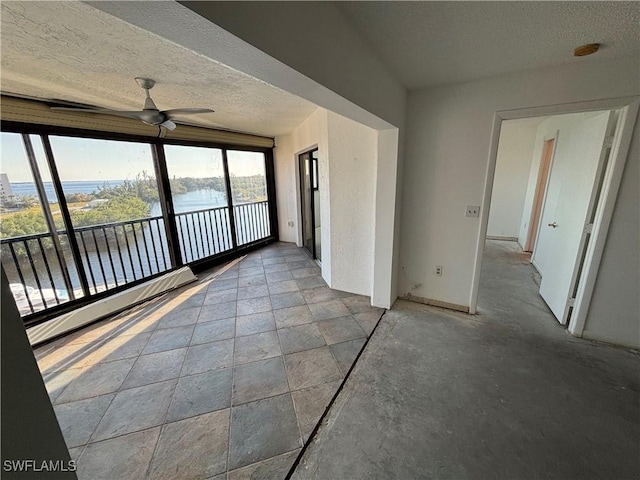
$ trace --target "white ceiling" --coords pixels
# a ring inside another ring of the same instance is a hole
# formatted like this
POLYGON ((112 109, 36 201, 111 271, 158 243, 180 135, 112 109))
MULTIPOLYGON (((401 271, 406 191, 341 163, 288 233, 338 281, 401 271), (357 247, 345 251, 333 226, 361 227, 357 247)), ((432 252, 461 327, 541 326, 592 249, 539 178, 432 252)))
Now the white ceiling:
POLYGON ((144 93, 133 79, 137 76, 150 77, 158 82, 150 93, 161 110, 182 107, 205 107, 214 109, 216 113, 184 117, 187 121, 207 126, 270 136, 289 133, 310 115, 317 107, 310 102, 227 67, 85 4, 77 2, 3 2, 0 33, 2 44, 1 71, 2 91, 43 99, 59 99, 115 109, 137 110, 143 107, 144 93))
POLYGON ((599 61, 606 58, 635 55, 640 59, 640 2, 477 2, 429 2, 421 1, 397 2, 393 1, 361 2, 334 2, 395 77, 410 89, 462 82, 536 68, 568 63, 599 61), (589 57, 573 58, 573 48, 586 43, 602 43, 601 51, 589 57))

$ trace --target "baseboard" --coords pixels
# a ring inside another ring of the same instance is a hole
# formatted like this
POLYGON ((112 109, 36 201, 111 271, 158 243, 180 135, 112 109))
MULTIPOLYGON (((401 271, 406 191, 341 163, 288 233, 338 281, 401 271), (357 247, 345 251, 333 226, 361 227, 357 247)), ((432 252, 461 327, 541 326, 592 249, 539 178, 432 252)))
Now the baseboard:
POLYGON ((516 237, 495 236, 493 236, 487 235, 486 238, 488 240, 507 241, 518 241, 518 238, 516 237))
POLYGON ((436 307, 448 309, 458 311, 465 313, 469 313, 469 306, 467 306, 426 298, 413 295, 409 294, 404 296, 399 296, 399 298, 404 300, 436 307))
POLYGON ((27 329, 27 333, 30 344, 34 346, 46 341, 104 318, 146 301, 163 293, 197 280, 195 276, 189 267, 184 267, 119 293, 77 309, 27 329))
POLYGON ((582 331, 582 338, 590 340, 599 342, 606 343, 613 346, 627 348, 636 350, 640 350, 640 343, 638 343, 637 339, 631 338, 626 339, 624 338, 620 338, 616 335, 607 335, 605 331, 605 333, 600 333, 587 330, 582 331))

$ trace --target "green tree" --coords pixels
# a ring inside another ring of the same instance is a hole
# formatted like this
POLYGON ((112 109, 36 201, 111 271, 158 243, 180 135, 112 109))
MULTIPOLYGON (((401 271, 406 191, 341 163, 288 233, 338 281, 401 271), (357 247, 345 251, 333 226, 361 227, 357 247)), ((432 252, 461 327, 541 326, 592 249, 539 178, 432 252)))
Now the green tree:
POLYGON ((47 225, 43 213, 40 211, 31 211, 29 212, 25 212, 17 213, 7 218, 3 219, 0 225, 0 236, 3 238, 9 238, 40 233, 44 233, 48 232, 47 225))
POLYGON ((107 202, 89 210, 72 210, 71 217, 74 227, 90 226, 145 218, 149 216, 150 210, 149 205, 140 198, 131 194, 125 194, 109 198, 107 202))

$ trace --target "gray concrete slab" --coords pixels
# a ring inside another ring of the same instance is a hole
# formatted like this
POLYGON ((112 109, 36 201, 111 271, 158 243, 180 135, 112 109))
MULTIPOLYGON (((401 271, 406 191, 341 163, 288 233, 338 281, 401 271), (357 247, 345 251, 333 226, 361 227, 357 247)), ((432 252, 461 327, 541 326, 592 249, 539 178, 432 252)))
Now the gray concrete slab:
POLYGON ((295 470, 293 479, 332 479, 493 478, 508 479, 569 478, 640 478, 639 448, 640 444, 639 376, 640 358, 636 352, 571 337, 557 322, 537 293, 537 278, 526 257, 511 246, 490 245, 483 268, 479 315, 472 316, 403 301, 399 301, 385 314, 346 383, 295 470))

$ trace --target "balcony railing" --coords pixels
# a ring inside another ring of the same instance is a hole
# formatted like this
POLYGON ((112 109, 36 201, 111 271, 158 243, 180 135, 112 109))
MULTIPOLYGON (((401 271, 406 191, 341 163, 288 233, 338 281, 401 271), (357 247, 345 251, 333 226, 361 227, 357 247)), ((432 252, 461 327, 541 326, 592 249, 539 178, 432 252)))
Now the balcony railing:
POLYGON ((117 287, 133 281, 139 280, 170 269, 171 265, 166 238, 163 218, 159 216, 148 218, 77 228, 74 231, 80 249, 83 266, 88 275, 91 293, 97 293, 117 287))
POLYGON ((176 215, 176 221, 182 257, 184 262, 188 263, 224 252, 233 248, 228 207, 217 207, 217 208, 181 213, 176 215))
MULTIPOLYGON (((74 232, 80 255, 83 271, 88 284, 88 294, 92 295, 152 276, 172 268, 163 217, 157 216, 148 218, 76 228, 74 232)), ((2 262, 20 311, 23 316, 41 311, 85 295, 78 270, 75 265, 66 231, 57 231, 60 249, 56 249, 51 234, 47 233, 9 238, 0 240, 2 262)), ((228 206, 176 214, 179 243, 183 262, 189 263, 232 250, 234 246, 228 206)), ((236 244, 241 246, 269 237, 271 233, 268 201, 262 201, 233 206, 236 235, 236 244)))
POLYGON ((271 233, 270 230, 270 222, 268 205, 268 201, 257 202, 234 205, 234 212, 236 225, 237 239, 237 245, 243 245, 248 244, 263 238, 269 237, 271 233))
POLYGON ((74 278, 79 287, 77 272, 69 266, 72 265, 66 232, 58 232, 62 248, 61 252, 54 250, 51 234, 47 233, 9 238, 0 240, 1 258, 13 294, 22 315, 42 310, 68 301, 73 293, 74 278))

